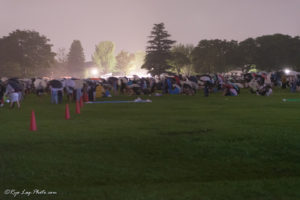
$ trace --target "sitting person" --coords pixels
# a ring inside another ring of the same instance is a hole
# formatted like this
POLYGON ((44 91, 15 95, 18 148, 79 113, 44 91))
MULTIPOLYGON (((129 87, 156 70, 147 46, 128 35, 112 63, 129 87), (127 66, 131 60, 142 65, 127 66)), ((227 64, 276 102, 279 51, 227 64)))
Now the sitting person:
POLYGON ((256 93, 257 95, 266 96, 270 96, 272 93, 272 89, 270 85, 266 85, 262 86, 258 89, 256 93))
POLYGON ((237 96, 238 94, 237 90, 231 85, 227 84, 224 85, 225 88, 224 89, 223 96, 237 96))

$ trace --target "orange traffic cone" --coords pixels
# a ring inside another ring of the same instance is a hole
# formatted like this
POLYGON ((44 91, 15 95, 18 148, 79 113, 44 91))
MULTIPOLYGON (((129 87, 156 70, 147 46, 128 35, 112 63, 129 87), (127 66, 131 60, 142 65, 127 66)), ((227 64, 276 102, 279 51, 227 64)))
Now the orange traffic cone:
POLYGON ((70 119, 70 115, 69 106, 70 105, 66 104, 65 111, 65 119, 68 120, 70 119))
POLYGON ((81 97, 80 100, 80 108, 84 107, 83 106, 83 97, 81 97))
POLYGON ((79 114, 80 114, 80 108, 79 101, 76 101, 76 113, 79 114))
POLYGON ((35 114, 34 110, 32 110, 31 116, 30 131, 37 131, 37 127, 36 123, 35 114))

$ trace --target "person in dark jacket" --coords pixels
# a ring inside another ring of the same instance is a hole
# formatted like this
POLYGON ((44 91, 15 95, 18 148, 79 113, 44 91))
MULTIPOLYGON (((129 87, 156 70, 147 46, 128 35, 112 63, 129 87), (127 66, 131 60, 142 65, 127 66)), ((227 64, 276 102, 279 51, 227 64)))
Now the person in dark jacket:
POLYGON ((206 80, 204 87, 204 96, 207 97, 209 96, 209 87, 210 83, 207 81, 206 80))

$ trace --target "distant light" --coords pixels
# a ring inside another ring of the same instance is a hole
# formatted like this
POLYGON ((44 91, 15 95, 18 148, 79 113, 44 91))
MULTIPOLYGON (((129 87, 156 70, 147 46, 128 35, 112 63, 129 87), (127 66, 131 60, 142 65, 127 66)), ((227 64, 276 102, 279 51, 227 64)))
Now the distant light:
POLYGON ((290 74, 291 71, 289 69, 286 69, 284 70, 285 74, 288 74, 286 75, 290 74))
POLYGON ((99 70, 97 68, 93 68, 92 70, 91 68, 91 73, 93 76, 97 76, 99 74, 99 70))

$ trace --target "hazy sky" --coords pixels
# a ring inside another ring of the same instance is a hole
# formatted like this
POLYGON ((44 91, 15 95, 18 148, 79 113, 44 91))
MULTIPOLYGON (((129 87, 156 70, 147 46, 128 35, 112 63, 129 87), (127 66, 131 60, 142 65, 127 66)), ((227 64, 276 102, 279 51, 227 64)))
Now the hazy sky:
POLYGON ((38 31, 49 38, 54 46, 53 49, 56 53, 59 48, 64 48, 68 51, 71 44, 74 39, 80 40, 84 48, 86 60, 91 60, 91 55, 94 51, 96 44, 101 41, 110 40, 114 42, 116 46, 116 53, 123 49, 132 52, 140 50, 144 50, 147 44, 147 40, 154 23, 164 22, 167 30, 177 42, 196 44, 202 39, 234 39, 239 41, 250 37, 254 37, 266 34, 280 33, 292 35, 300 35, 300 0, 0 0, 0 37, 8 35, 8 33, 17 29, 26 29, 38 31))

